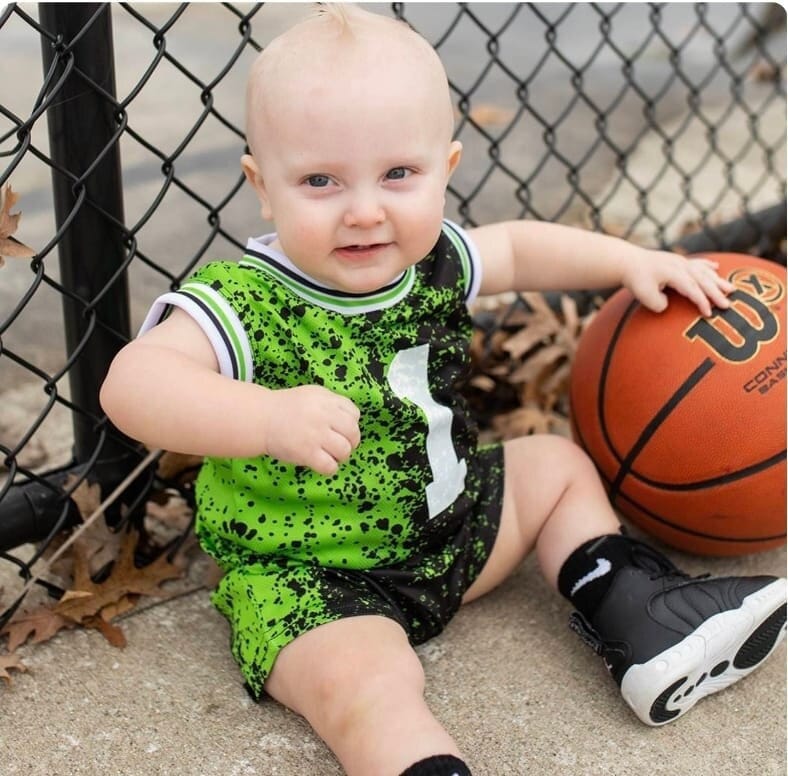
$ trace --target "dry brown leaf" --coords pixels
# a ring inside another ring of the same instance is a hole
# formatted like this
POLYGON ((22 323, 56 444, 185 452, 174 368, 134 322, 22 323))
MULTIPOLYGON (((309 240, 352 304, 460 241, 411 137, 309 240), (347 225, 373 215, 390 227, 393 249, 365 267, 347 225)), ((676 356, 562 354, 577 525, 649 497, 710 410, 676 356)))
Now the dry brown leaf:
POLYGON ((488 393, 493 391, 496 386, 496 382, 487 375, 477 375, 470 379, 469 384, 474 387, 488 393))
POLYGON ((21 213, 12 214, 10 210, 18 200, 18 195, 12 191, 10 184, 5 187, 4 192, 0 192, 0 266, 3 266, 3 257, 29 258, 35 255, 35 251, 17 240, 13 235, 16 231, 21 217, 21 213))
MULTIPOLYGON (((77 507, 84 521, 89 518, 98 508, 101 503, 101 487, 99 483, 90 484, 84 477, 77 487, 70 493, 70 497, 77 507)), ((74 474, 69 474, 65 479, 63 485, 63 490, 68 490, 79 477, 74 474)))
POLYGON ((548 415, 539 408, 534 406, 522 407, 504 415, 498 416, 493 422, 494 427, 501 435, 504 440, 536 433, 548 433, 550 429, 550 423, 548 415))
POLYGON ((782 69, 780 65, 775 62, 761 59, 752 67, 748 74, 749 78, 761 83, 768 82, 778 83, 782 76, 782 69))
POLYGON ((193 514, 192 510, 187 501, 176 492, 168 492, 169 498, 163 503, 158 503, 154 501, 147 502, 146 507, 146 516, 153 520, 182 531, 188 527, 192 519, 193 514))
POLYGON ((579 337, 581 327, 581 323, 577 308, 577 304, 573 298, 566 294, 562 294, 560 298, 560 303, 562 314, 564 320, 563 329, 575 338, 579 337))
POLYGON ((74 545, 74 573, 73 590, 67 592, 55 607, 55 611, 62 616, 79 623, 100 613, 104 607, 117 604, 121 599, 130 594, 147 595, 157 597, 162 595, 161 585, 164 581, 181 577, 183 573, 183 567, 172 562, 163 554, 151 563, 140 568, 136 567, 134 560, 138 537, 137 531, 130 531, 124 535, 119 554, 108 577, 99 584, 92 581, 84 549, 78 543, 74 545), (73 596, 76 591, 87 593, 87 596, 73 596))
POLYGON ((67 590, 59 600, 60 603, 64 603, 82 599, 89 598, 92 596, 92 593, 84 590, 67 590))
POLYGON ((489 349, 491 354, 500 354, 504 352, 503 347, 511 335, 502 330, 500 330, 493 333, 489 339, 489 349))
POLYGON ((122 629, 118 626, 107 621, 101 616, 96 615, 85 619, 82 624, 85 627, 98 630, 112 646, 119 648, 125 648, 127 641, 126 637, 122 629))
MULTIPOLYGON (((599 225, 602 232, 607 235, 626 239, 629 233, 629 225, 616 220, 608 220, 599 225)), ((591 229, 596 229, 595 225, 588 219, 587 227, 591 229)))
POLYGON ((193 517, 193 510, 177 490, 169 489, 155 494, 155 500, 151 500, 146 503, 145 514, 143 525, 148 542, 157 547, 169 546, 189 531, 193 517))
POLYGON ((18 647, 30 640, 34 644, 45 642, 55 636, 60 630, 76 628, 75 623, 66 619, 47 607, 41 606, 29 612, 17 613, 2 630, 0 634, 8 637, 7 647, 10 652, 14 652, 18 647))
POLYGON ((470 118, 482 127, 501 125, 509 123, 513 118, 515 114, 514 110, 493 104, 485 103, 481 103, 472 109, 469 114, 470 118))
POLYGON ((557 333, 560 328, 560 323, 556 320, 551 320, 545 317, 533 316, 531 320, 518 331, 509 337, 501 348, 514 359, 519 359, 538 345, 557 333))
POLYGON ((209 590, 213 590, 223 577, 225 573, 211 557, 204 554, 204 562, 201 567, 199 578, 203 587, 209 590))
POLYGON ((509 378, 510 382, 514 384, 535 380, 539 378, 546 369, 554 365, 566 356, 566 349, 563 345, 555 344, 551 344, 542 348, 537 351, 512 372, 509 378))
MULTIPOLYGON (((90 525, 80 537, 73 544, 80 546, 89 564, 90 575, 94 575, 100 571, 117 557, 123 534, 111 530, 106 524, 103 516, 90 525)), ((50 570, 59 576, 65 585, 73 576, 73 570, 74 556, 72 548, 50 566, 50 570)), ((46 549, 43 558, 51 557, 68 538, 68 534, 64 532, 55 539, 46 549)))
POLYGON ((560 327, 560 322, 556 314, 546 299, 541 293, 528 292, 523 294, 523 298, 534 313, 554 322, 560 327))
POLYGON ((498 307, 487 306, 484 311, 487 320, 471 351, 473 374, 469 382, 471 403, 492 428, 482 430, 487 440, 548 431, 567 436, 571 434, 568 418, 568 390, 572 363, 580 337, 594 316, 594 311, 580 315, 576 301, 568 295, 560 295, 557 306, 549 303, 544 295, 537 293, 521 294, 524 305, 501 299, 498 307))
POLYGON ((101 618, 108 622, 134 609, 138 604, 140 596, 130 594, 123 597, 116 602, 108 605, 103 608, 100 613, 101 618))
MULTIPOLYGON (((90 574, 94 575, 117 557, 122 537, 120 533, 109 528, 103 514, 99 514, 84 530, 74 543, 80 546, 89 563, 90 574)), ((84 521, 93 516, 101 502, 101 488, 98 483, 92 484, 84 479, 74 490, 70 497, 75 503, 84 521)), ((68 551, 51 566, 51 570, 63 580, 69 580, 73 574, 73 551, 68 551)), ((46 560, 54 555, 65 541, 69 541, 69 533, 63 532, 52 542, 47 547, 42 557, 46 560)), ((64 481, 63 487, 67 489, 72 486, 77 477, 70 474, 64 481)))
POLYGON ((542 396, 542 406, 550 410, 554 409, 561 398, 567 394, 571 373, 571 364, 568 360, 559 364, 540 382, 539 389, 542 396))
POLYGON ((21 661, 21 657, 16 654, 12 653, 10 654, 0 654, 0 679, 3 679, 9 685, 11 681, 11 677, 8 671, 12 669, 22 672, 27 672, 27 668, 21 661))
POLYGON ((193 471, 196 477, 196 471, 202 463, 203 458, 199 456, 168 452, 164 452, 159 460, 157 468, 157 473, 163 480, 174 480, 185 472, 191 473, 193 471))

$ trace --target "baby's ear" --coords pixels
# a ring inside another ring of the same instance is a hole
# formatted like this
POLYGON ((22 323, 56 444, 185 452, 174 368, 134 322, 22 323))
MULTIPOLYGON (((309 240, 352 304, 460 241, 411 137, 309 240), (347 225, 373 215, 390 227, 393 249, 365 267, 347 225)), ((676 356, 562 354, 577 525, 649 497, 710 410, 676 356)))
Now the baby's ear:
POLYGON ((272 214, 268 197, 264 181, 253 155, 246 154, 241 157, 241 166, 244 174, 247 180, 254 189, 260 202, 261 208, 261 214, 264 220, 271 220, 272 214))
POLYGON ((447 179, 450 178, 460 161, 462 154, 463 147, 460 141, 455 140, 450 143, 448 156, 447 159, 447 179))

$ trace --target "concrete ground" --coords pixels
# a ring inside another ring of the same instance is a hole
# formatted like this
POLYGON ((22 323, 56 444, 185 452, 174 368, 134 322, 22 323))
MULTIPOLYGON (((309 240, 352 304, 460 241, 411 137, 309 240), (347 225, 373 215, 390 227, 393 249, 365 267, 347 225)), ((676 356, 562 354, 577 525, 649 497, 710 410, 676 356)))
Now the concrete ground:
MULTIPOLYGON (((786 656, 784 643, 766 664, 736 686, 703 701, 677 722, 657 729, 644 726, 627 708, 598 658, 565 628, 569 607, 548 590, 531 559, 500 589, 463 609, 441 636, 417 649, 426 670, 429 704, 463 749, 475 776, 614 776, 691 774, 695 776, 779 776, 786 773, 786 656)), ((203 591, 148 609, 121 622, 129 642, 125 649, 112 648, 97 632, 69 631, 43 645, 19 649, 30 672, 13 674, 12 684, 0 687, 0 772, 5 776, 86 776, 160 774, 171 776, 333 776, 342 772, 333 757, 304 721, 271 701, 258 705, 249 699, 228 649, 228 628, 203 591)), ((670 553, 690 573, 785 573, 785 549, 745 558, 700 560, 670 553)))
MULTIPOLYGON (((784 646, 754 675, 699 706, 676 723, 655 730, 642 725, 624 704, 599 659, 566 628, 569 606, 548 591, 530 560, 496 592, 462 610, 444 633, 418 650, 426 670, 429 704, 458 742, 476 776, 662 776, 778 776, 786 773, 786 655, 784 646)), ((70 631, 42 645, 19 649, 29 673, 12 672, 11 685, 0 684, 0 776, 69 776, 163 774, 170 776, 331 776, 342 773, 335 760, 302 720, 273 703, 254 704, 247 695, 228 649, 228 628, 203 591, 149 609, 122 620, 129 646, 114 649, 96 632, 70 631)), ((50 334, 61 326, 59 301, 43 288, 5 337, 5 344, 51 373, 62 365, 62 342, 50 334)), ((41 80, 40 40, 14 19, 3 31, 2 50, 12 53, 17 77, 5 80, 3 100, 26 116, 41 80)), ((191 96, 192 113, 199 100, 178 81, 173 88, 145 89, 145 98, 159 101, 135 110, 134 125, 169 150, 176 147, 192 114, 177 100, 191 96)), ((53 234, 48 169, 29 156, 12 178, 25 217, 19 237, 38 248, 53 234)), ((11 440, 21 438, 46 397, 26 372, 6 366, 0 384, 3 411, 0 431, 11 440)), ((178 26, 184 37, 174 39, 199 66, 222 58, 220 27, 210 21, 224 13, 218 3, 192 6, 178 26)), ((140 217, 160 184, 160 159, 149 160, 131 143, 123 149, 128 222, 140 217)), ((203 241, 205 212, 172 212, 177 202, 166 209, 166 217, 146 225, 143 246, 158 259, 174 242, 203 241)), ((126 94, 151 56, 150 35, 120 11, 115 22, 120 61, 119 94, 126 94)), ((613 166, 603 148, 584 173, 584 187, 606 201, 605 215, 614 225, 631 220, 634 200, 630 189, 605 188, 613 166)), ((785 549, 746 558, 708 561, 673 555, 691 573, 786 573, 785 549)), ((42 467, 56 465, 69 452, 68 418, 53 417, 27 445, 25 465, 42 467)), ((204 180, 227 168, 236 176, 239 149, 220 134, 205 153, 178 163, 204 180)), ((737 159, 736 173, 746 185, 751 164, 757 178, 763 166, 756 149, 745 157, 737 151, 743 128, 730 121, 719 127, 717 143, 737 159)), ((479 221, 513 215, 499 209, 515 205, 508 180, 494 179, 475 213, 479 221)), ((442 50, 458 83, 471 82, 478 66, 462 37, 442 50)), ((0 305, 10 309, 30 283, 29 270, 20 264, 4 268, 0 305)), ((644 141, 634 168, 649 181, 660 164, 660 135, 644 141)), ((533 192, 545 213, 564 194, 565 170, 559 170, 533 192)), ((223 215, 236 234, 260 234, 256 206, 247 192, 242 216, 223 215)), ((668 175, 651 185, 659 212, 671 210, 678 184, 668 175)), ((154 295, 153 282, 141 276, 136 282, 132 313, 136 325, 154 295)), ((486 148, 465 137, 467 178, 474 180, 486 163, 486 148)), ((690 157, 708 142, 703 126, 690 125, 680 139, 690 157)), ((542 152, 525 132, 512 141, 518 165, 542 152)), ((641 110, 620 117, 624 125, 608 127, 626 139, 640 131, 641 110)), ((780 132, 786 119, 781 105, 763 107, 762 125, 780 132)), ((693 195, 717 198, 722 178, 718 168, 693 195)), ((602 62, 587 86, 606 91, 608 63, 602 62)), ((724 109, 726 93, 707 97, 713 118, 724 109)), ((569 127, 569 139, 586 134, 590 118, 569 127)), ((294 13, 292 5, 265 4, 273 15, 294 13)), ((538 85, 554 103, 554 83, 547 78, 538 85)), ((46 148, 44 121, 35 126, 36 142, 46 148)), ((656 83, 660 62, 650 55, 640 65, 654 68, 656 83)), ((581 29, 571 37, 574 43, 593 42, 581 29)), ((231 90, 240 93, 240 76, 229 76, 231 90)), ((0 577, 8 601, 16 587, 0 577)), ((497 105, 498 92, 478 98, 497 105)), ((752 210, 775 201, 770 190, 767 203, 751 202, 752 210)), ((159 4, 152 4, 148 14, 168 10, 159 4)), ((721 208, 721 220, 737 214, 721 208)), ((648 244, 653 235, 633 234, 648 244)))

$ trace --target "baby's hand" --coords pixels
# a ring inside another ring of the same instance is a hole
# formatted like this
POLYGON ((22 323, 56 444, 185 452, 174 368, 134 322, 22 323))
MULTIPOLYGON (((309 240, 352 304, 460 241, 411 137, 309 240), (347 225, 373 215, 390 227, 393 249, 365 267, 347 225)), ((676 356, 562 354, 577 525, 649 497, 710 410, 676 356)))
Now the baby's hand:
POLYGON ((269 392, 270 404, 266 415, 264 436, 266 453, 285 462, 309 467, 319 473, 330 476, 336 473, 339 463, 347 460, 360 441, 359 422, 360 412, 352 401, 318 385, 306 385, 269 392))
POLYGON ((688 259, 680 255, 665 251, 643 251, 639 262, 630 264, 622 282, 644 306, 655 312, 663 312, 669 302, 663 290, 668 286, 687 298, 697 306, 703 316, 710 316, 712 305, 724 309, 731 305, 726 296, 736 288, 728 281, 717 274, 718 263, 704 258, 688 259))

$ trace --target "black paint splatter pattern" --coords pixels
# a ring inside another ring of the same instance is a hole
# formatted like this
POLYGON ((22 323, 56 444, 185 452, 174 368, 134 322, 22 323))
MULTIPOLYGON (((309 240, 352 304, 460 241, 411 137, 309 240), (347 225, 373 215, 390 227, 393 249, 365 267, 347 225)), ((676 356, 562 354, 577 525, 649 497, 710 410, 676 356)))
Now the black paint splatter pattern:
POLYGON ((358 313, 328 308, 260 261, 210 263, 194 274, 187 286, 204 285, 227 302, 243 328, 251 350, 255 382, 274 389, 316 383, 351 399, 360 410, 361 444, 333 478, 267 457, 243 459, 207 459, 197 480, 198 536, 226 573, 212 599, 232 625, 232 650, 253 693, 258 697, 278 652, 297 636, 321 624, 352 615, 377 613, 400 621, 414 644, 438 634, 458 608, 462 595, 484 565, 496 535, 503 489, 503 464, 501 447, 478 449, 475 426, 455 386, 468 373, 471 324, 465 302, 468 286, 468 257, 446 226, 434 250, 417 264, 400 299, 358 313), (415 366, 418 357, 425 361, 423 377, 415 366), (432 504, 427 494, 429 488, 440 491, 432 504), (404 355, 408 371, 399 369, 404 355))

